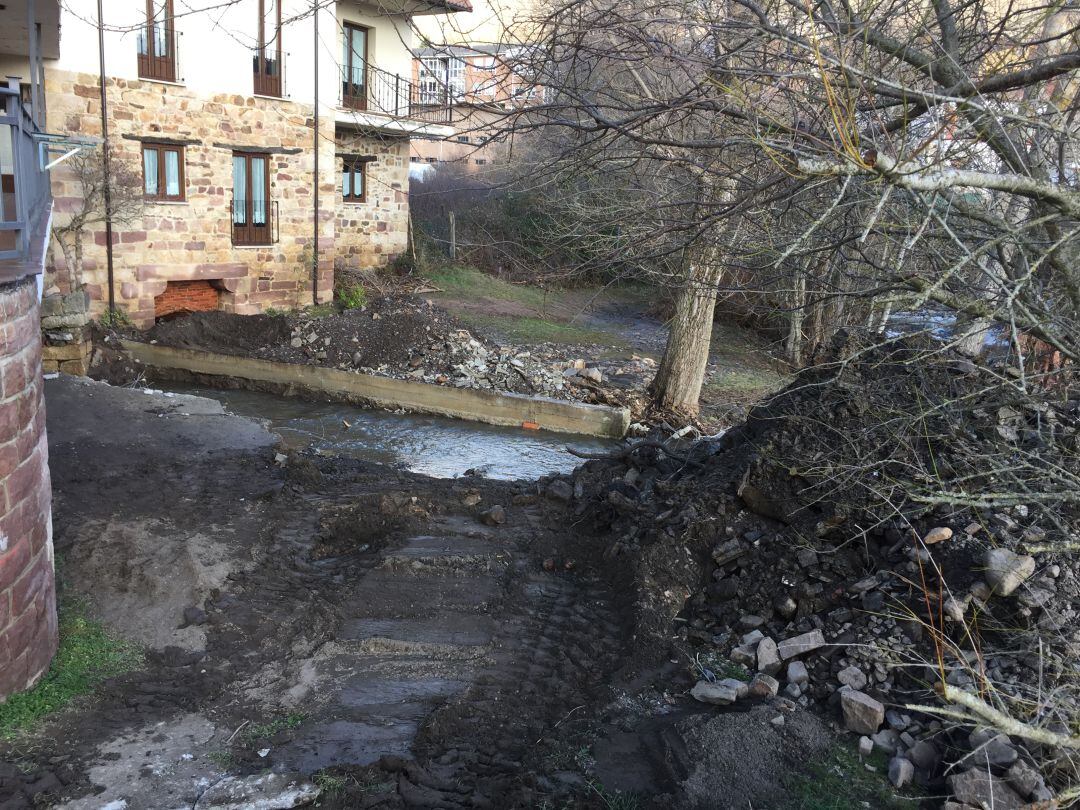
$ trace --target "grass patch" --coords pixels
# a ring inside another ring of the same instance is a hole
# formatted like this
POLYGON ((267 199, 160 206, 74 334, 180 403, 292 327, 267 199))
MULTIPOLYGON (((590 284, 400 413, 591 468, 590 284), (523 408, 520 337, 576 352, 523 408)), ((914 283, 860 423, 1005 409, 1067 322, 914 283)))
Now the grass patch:
POLYGON ((497 316, 491 315, 474 315, 467 313, 458 313, 459 318, 492 331, 510 341, 523 344, 538 343, 591 344, 625 349, 625 343, 618 336, 608 332, 532 317, 497 316))
POLYGON ((482 272, 474 268, 458 265, 446 265, 426 274, 432 285, 439 287, 447 296, 472 300, 482 298, 516 302, 542 312, 545 306, 545 291, 530 286, 514 284, 482 272))
POLYGON ((706 392, 713 395, 736 394, 743 395, 756 392, 769 392, 777 390, 785 384, 786 378, 775 372, 768 370, 733 369, 714 374, 707 382, 704 387, 706 392))
POLYGON ((335 296, 344 310, 359 309, 366 306, 368 300, 366 288, 359 282, 355 283, 340 283, 335 291, 335 296))
POLYGON ((61 603, 59 613, 59 649, 47 673, 31 690, 11 696, 0 707, 0 737, 10 739, 19 733, 30 729, 45 717, 69 704, 74 698, 91 692, 102 680, 143 666, 142 650, 134 643, 115 638, 99 623, 86 618, 84 604, 76 602, 61 603))
POLYGON ((789 810, 864 810, 867 806, 879 810, 911 810, 915 805, 913 801, 897 795, 887 780, 887 760, 883 752, 874 752, 864 763, 855 752, 837 744, 824 760, 809 765, 809 773, 795 775, 789 782, 792 800, 789 810), (876 768, 876 772, 866 770, 866 764, 876 768))
POLYGON ((698 653, 691 661, 690 669, 695 678, 718 681, 730 678, 749 683, 752 679, 752 675, 747 668, 715 652, 698 653))
POLYGON ((249 746, 259 741, 270 738, 282 731, 294 729, 300 726, 306 717, 301 713, 290 713, 274 718, 266 723, 254 723, 247 726, 244 731, 243 738, 245 744, 249 746))

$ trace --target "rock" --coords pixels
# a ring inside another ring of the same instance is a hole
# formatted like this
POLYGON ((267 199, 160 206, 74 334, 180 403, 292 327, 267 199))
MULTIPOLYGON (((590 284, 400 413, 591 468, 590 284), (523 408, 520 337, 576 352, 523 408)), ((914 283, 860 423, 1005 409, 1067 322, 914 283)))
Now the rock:
POLYGON ((183 613, 184 627, 189 626, 199 626, 205 624, 208 619, 207 613, 202 609, 197 606, 193 605, 184 609, 183 613))
POLYGON ((971 594, 967 594, 964 598, 958 599, 953 596, 948 596, 944 601, 942 605, 942 610, 945 618, 955 623, 959 624, 964 622, 966 610, 971 598, 971 594))
POLYGON ((565 480, 561 479, 555 479, 547 485, 545 493, 549 499, 567 502, 572 500, 574 492, 571 484, 565 480))
POLYGON ((788 683, 783 690, 784 695, 793 700, 798 700, 802 693, 802 689, 800 685, 796 683, 788 683))
POLYGON ((695 684, 690 693, 693 698, 701 702, 713 705, 729 705, 735 702, 738 698, 737 690, 731 686, 723 683, 700 680, 695 684))
POLYGON ((884 720, 885 708, 879 701, 862 692, 852 689, 843 692, 841 696, 841 703, 845 725, 848 729, 857 733, 870 735, 877 732, 884 720))
POLYGON ((500 505, 496 505, 480 513, 479 518, 485 525, 494 526, 504 524, 506 520, 505 509, 500 505))
POLYGON ((888 773, 889 779, 895 788, 901 788, 911 783, 914 776, 914 766, 912 762, 906 758, 902 757, 894 757, 889 761, 888 773))
POLYGON ((760 616, 751 614, 745 614, 739 620, 739 624, 742 629, 750 631, 759 629, 766 624, 766 619, 760 616))
POLYGON ((823 634, 819 628, 814 630, 780 642, 778 648, 781 659, 786 661, 791 658, 813 651, 822 647, 826 644, 823 634))
POLYGON ((904 731, 910 726, 911 722, 910 716, 898 712, 894 710, 887 710, 885 717, 886 721, 889 727, 899 733, 904 731))
POLYGON ((1010 741, 1008 736, 993 729, 978 728, 969 735, 968 742, 972 752, 969 756, 972 764, 977 767, 986 765, 1003 767, 1011 765, 1017 760, 1018 752, 1010 741))
POLYGON ((778 694, 779 688, 779 684, 777 680, 771 676, 764 673, 757 673, 748 686, 748 694, 753 697, 764 698, 774 697, 778 694))
POLYGON ((782 727, 785 723, 785 719, 782 715, 778 715, 772 718, 768 721, 773 725, 777 727, 782 727))
POLYGON ((712 554, 713 559, 717 566, 723 566, 741 556, 747 552, 747 548, 737 539, 732 539, 718 545, 713 549, 712 554))
POLYGON ((796 660, 789 663, 787 667, 786 675, 788 683, 793 683, 801 685, 808 683, 809 679, 809 673, 804 663, 796 660))
POLYGON ((864 757, 868 756, 873 752, 874 746, 872 739, 866 736, 862 736, 859 740, 858 745, 859 754, 864 757))
POLYGON ((994 548, 987 551, 983 558, 984 574, 986 581, 995 594, 1001 596, 1007 596, 1011 594, 1026 580, 1033 575, 1036 565, 1035 559, 1030 556, 1017 554, 1004 548, 994 548))
POLYGON ((749 691, 749 686, 746 682, 733 678, 725 678, 718 682, 720 685, 728 687, 735 690, 738 699, 746 697, 749 691))
POLYGON ((481 494, 476 490, 465 493, 461 498, 461 503, 468 507, 476 506, 481 502, 482 498, 481 494))
POLYGON ((744 634, 741 638, 741 646, 755 649, 760 642, 765 636, 760 630, 754 630, 744 634))
POLYGON ((773 606, 776 612, 785 619, 791 619, 795 614, 797 610, 797 604, 791 596, 777 596, 773 602, 773 606))
POLYGON ((953 535, 953 530, 948 527, 935 527, 928 532, 923 538, 924 545, 933 545, 951 539, 953 535))
POLYGON ((871 739, 876 747, 889 754, 895 754, 899 747, 899 733, 891 729, 884 729, 872 735, 871 739))
POLYGON ((1037 791, 1044 786, 1044 781, 1042 776, 1033 766, 1022 760, 1018 760, 1010 767, 1005 776, 1006 780, 1013 789, 1024 798, 1033 798, 1037 791))
POLYGON ((837 677, 839 682, 856 690, 862 690, 867 684, 867 676, 857 667, 853 666, 849 666, 839 671, 837 677))
POLYGON ((732 649, 730 657, 733 662, 749 668, 755 667, 756 663, 756 645, 752 646, 738 646, 732 649))
POLYGON ((758 671, 770 675, 775 675, 781 669, 781 661, 776 642, 766 636, 758 643, 756 652, 757 666, 758 671))
POLYGON ((1022 798, 1003 780, 990 774, 985 768, 976 767, 970 770, 948 776, 947 781, 948 789, 960 803, 977 807, 991 807, 995 810, 1021 810, 1024 804, 1022 798))
POLYGON ((920 771, 927 775, 932 774, 940 760, 940 754, 935 745, 927 740, 919 740, 907 751, 906 755, 918 769, 920 771))
POLYGON ((602 372, 598 369, 590 366, 589 368, 585 368, 578 371, 578 376, 596 383, 602 382, 603 378, 602 372))
POLYGON ((248 776, 227 776, 206 789, 193 806, 193 810, 287 810, 308 805, 320 796, 319 788, 297 775, 271 773, 248 776))
POLYGON ((796 559, 799 565, 804 568, 810 568, 818 564, 818 556, 815 550, 803 547, 805 548, 799 548, 796 552, 796 559))

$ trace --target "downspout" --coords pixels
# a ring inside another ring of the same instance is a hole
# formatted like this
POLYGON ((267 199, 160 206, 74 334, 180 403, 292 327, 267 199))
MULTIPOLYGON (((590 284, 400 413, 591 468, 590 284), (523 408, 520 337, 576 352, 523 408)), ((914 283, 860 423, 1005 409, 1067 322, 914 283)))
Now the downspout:
POLYGON ((105 69, 102 0, 98 0, 98 29, 99 51, 100 89, 103 147, 103 192, 105 208, 105 225, 108 293, 108 305, 111 321, 115 314, 114 270, 113 257, 111 187, 110 158, 110 149, 108 133, 106 77, 105 69))
POLYGON ((319 192, 319 73, 318 69, 319 59, 318 14, 319 9, 318 0, 314 0, 313 5, 314 58, 314 111, 313 115, 314 173, 314 212, 313 235, 312 267, 313 289, 313 304, 317 306, 319 293, 318 280, 319 254, 319 217, 320 213, 319 192))

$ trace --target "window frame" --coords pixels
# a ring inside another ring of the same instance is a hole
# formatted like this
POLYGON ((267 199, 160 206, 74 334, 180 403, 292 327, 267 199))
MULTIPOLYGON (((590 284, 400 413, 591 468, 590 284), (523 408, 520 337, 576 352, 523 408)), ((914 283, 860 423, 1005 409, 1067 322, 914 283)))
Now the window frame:
POLYGON ((175 19, 173 0, 163 0, 161 25, 165 33, 164 41, 167 53, 157 53, 157 41, 155 37, 157 18, 154 7, 155 0, 145 0, 146 21, 140 30, 140 36, 137 40, 137 73, 140 79, 176 83, 178 70, 177 65, 175 19), (145 41, 145 53, 141 52, 143 45, 140 39, 145 41))
POLYGON ((145 200, 153 202, 186 202, 185 146, 181 145, 156 142, 142 142, 140 153, 143 178, 143 196, 145 200), (163 155, 168 152, 177 152, 179 193, 175 195, 168 195, 166 191, 166 162, 163 155), (146 189, 146 167, 145 154, 149 149, 157 153, 157 194, 149 194, 146 189))
MULTIPOLYGON (((350 176, 350 193, 346 195, 342 192, 343 204, 362 204, 367 202, 367 190, 368 186, 367 165, 372 161, 361 158, 353 157, 344 157, 341 172, 342 179, 345 175, 353 175, 359 173, 362 179, 363 190, 360 196, 355 196, 352 180, 350 176)), ((343 185, 339 183, 339 190, 343 185)))
POLYGON ((258 0, 257 43, 254 56, 253 73, 254 90, 255 94, 269 97, 280 98, 284 96, 282 32, 282 17, 281 0, 271 0, 274 4, 275 19, 271 21, 272 35, 268 40, 267 33, 267 19, 266 0, 258 0), (271 61, 276 67, 276 73, 266 68, 271 61))

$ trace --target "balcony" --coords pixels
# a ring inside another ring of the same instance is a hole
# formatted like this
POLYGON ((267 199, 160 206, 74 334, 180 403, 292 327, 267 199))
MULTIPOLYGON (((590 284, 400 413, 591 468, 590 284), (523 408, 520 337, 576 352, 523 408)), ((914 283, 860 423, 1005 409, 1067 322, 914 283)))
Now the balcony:
POLYGON ((263 47, 253 49, 253 88, 256 95, 281 98, 284 91, 284 52, 263 47))
POLYGON ((22 99, 18 79, 0 83, 0 199, 0 283, 40 272, 48 235, 48 219, 51 212, 51 192, 48 172, 41 169, 35 137, 42 133, 22 99))
POLYGON ((171 26, 171 19, 167 22, 158 21, 140 28, 137 39, 138 67, 139 78, 168 82, 176 82, 178 74, 177 63, 176 30, 171 26))
POLYGON ((278 242, 279 213, 277 201, 263 198, 247 199, 233 196, 230 206, 231 215, 232 245, 239 247, 269 246, 278 242))
POLYGON ((340 67, 340 108, 337 118, 339 123, 408 134, 445 136, 452 134, 452 108, 446 88, 428 88, 424 90, 407 78, 381 69, 359 59, 357 64, 340 67))

